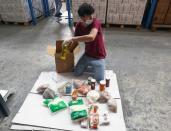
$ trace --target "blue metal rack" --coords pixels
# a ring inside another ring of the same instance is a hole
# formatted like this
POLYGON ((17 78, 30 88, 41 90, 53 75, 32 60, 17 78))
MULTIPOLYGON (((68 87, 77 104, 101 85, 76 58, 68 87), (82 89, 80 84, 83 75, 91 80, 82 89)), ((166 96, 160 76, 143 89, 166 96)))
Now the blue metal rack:
MULTIPOLYGON (((32 20, 32 25, 36 25, 37 23, 37 18, 36 18, 32 3, 32 0, 28 0, 28 3, 29 7, 32 20)), ((42 0, 42 3, 44 15, 46 17, 50 16, 50 12, 49 7, 48 0, 42 0)))
MULTIPOLYGON (((29 8, 30 8, 30 12, 32 19, 32 24, 35 25, 37 24, 37 18, 36 18, 32 3, 32 0, 28 0, 29 8)), ((66 5, 68 13, 68 23, 71 28, 72 25, 71 10, 71 0, 66 0, 66 5)), ((42 0, 42 3, 44 15, 46 17, 50 16, 50 12, 49 7, 48 0, 42 0)))
POLYGON ((47 16, 50 16, 50 12, 49 7, 48 0, 43 0, 45 1, 46 13, 47 16))
POLYGON ((30 8, 30 12, 32 19, 32 24, 35 25, 37 24, 37 20, 33 9, 32 0, 28 0, 29 8, 30 8))
POLYGON ((152 23, 153 16, 155 12, 158 0, 150 0, 150 6, 147 10, 147 11, 143 20, 143 24, 145 28, 150 28, 152 23))
POLYGON ((72 22, 71 13, 71 0, 67 0, 66 2, 68 14, 68 23, 70 27, 72 26, 72 22))
POLYGON ((45 0, 42 0, 42 4, 44 15, 44 17, 47 17, 47 14, 46 11, 47 13, 46 8, 46 4, 45 0))

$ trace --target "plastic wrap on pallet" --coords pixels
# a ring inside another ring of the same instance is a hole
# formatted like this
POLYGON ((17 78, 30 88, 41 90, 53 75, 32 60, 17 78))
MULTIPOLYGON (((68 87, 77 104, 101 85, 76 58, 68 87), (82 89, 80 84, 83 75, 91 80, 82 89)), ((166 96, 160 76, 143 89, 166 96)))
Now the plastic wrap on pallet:
POLYGON ((108 0, 107 18, 107 23, 110 24, 133 25, 141 25, 141 24, 143 17, 147 1, 148 0, 108 0), (111 18, 112 17, 114 18, 111 18))
POLYGON ((87 3, 91 4, 95 9, 95 17, 96 17, 100 20, 102 24, 105 24, 106 17, 107 5, 107 0, 72 0, 72 6, 73 20, 74 22, 78 22, 79 21, 79 17, 77 12, 79 7, 81 4, 86 2, 87 3))
MULTIPOLYGON (((49 8, 50 10, 55 9, 55 0, 48 0, 49 8)), ((39 1, 40 1, 41 0, 39 0, 39 1)))
MULTIPOLYGON (((3 21, 10 22, 27 22, 31 21, 32 17, 31 19, 30 11, 29 7, 28 2, 27 0, 0 0, 0 14, 3 21)), ((36 17, 39 17, 43 15, 43 11, 42 2, 41 0, 32 0, 33 9, 36 17)), ((55 6, 56 5, 52 4, 54 0, 49 0, 49 4, 51 8, 49 9, 55 8, 55 6)))

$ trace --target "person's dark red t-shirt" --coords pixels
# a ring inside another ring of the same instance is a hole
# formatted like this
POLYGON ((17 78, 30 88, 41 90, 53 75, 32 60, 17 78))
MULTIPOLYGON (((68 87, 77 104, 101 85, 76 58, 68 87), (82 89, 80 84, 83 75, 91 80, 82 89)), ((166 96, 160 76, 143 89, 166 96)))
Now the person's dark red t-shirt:
POLYGON ((99 59, 104 59, 106 56, 106 51, 105 46, 104 39, 102 31, 101 24, 95 17, 93 20, 93 23, 87 26, 85 26, 82 22, 78 22, 75 29, 75 36, 77 36, 88 35, 94 27, 95 28, 99 31, 98 32, 97 35, 94 41, 90 42, 85 42, 85 54, 88 56, 99 59))

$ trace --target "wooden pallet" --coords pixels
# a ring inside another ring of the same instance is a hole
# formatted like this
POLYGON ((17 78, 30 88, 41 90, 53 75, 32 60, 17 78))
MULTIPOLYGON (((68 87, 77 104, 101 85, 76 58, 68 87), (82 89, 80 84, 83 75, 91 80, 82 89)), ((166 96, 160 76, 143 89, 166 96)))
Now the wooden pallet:
POLYGON ((141 29, 141 25, 133 25, 119 24, 103 24, 102 27, 107 27, 105 28, 113 27, 122 28, 120 29, 129 28, 137 28, 135 29, 140 30, 141 29))
POLYGON ((153 32, 160 28, 161 29, 169 29, 170 30, 171 29, 171 25, 163 25, 157 24, 153 24, 151 29, 153 32))
MULTIPOLYGON (((23 22, 15 22, 5 21, 1 21, 1 23, 8 25, 22 25, 27 26, 31 24, 32 22, 33 21, 23 22)), ((39 16, 35 19, 38 21, 39 21, 45 18, 44 15, 40 15, 42 16, 39 16)), ((50 14, 53 14, 55 12, 55 8, 54 8, 50 10, 50 14)))
MULTIPOLYGON (((117 24, 101 24, 103 28, 105 28, 114 27, 123 29, 126 28, 137 28, 135 29, 139 30, 141 29, 141 25, 131 25, 117 24)), ((73 26, 76 26, 76 22, 72 23, 75 25, 73 26)))
MULTIPOLYGON (((105 29, 106 25, 107 24, 101 24, 103 28, 104 27, 105 29)), ((73 22, 73 25, 76 26, 77 22, 73 22)))
POLYGON ((22 25, 27 26, 31 23, 29 22, 12 22, 6 21, 2 21, 3 24, 8 25, 22 25))

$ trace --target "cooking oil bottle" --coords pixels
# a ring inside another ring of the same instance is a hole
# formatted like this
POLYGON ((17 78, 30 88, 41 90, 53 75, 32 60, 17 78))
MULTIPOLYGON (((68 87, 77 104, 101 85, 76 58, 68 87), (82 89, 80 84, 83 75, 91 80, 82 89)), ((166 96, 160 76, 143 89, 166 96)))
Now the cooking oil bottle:
POLYGON ((68 44, 64 41, 62 44, 62 48, 61 57, 60 55, 61 60, 66 60, 66 57, 69 51, 68 44))

